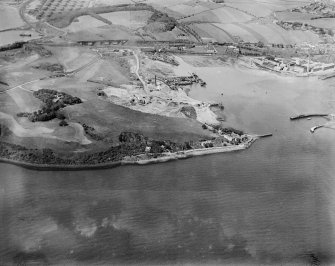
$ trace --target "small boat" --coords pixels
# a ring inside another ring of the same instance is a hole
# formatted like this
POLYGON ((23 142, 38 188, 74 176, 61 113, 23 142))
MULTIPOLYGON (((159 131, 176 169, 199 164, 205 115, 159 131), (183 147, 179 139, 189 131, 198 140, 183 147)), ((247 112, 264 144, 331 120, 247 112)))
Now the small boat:
POLYGON ((311 120, 310 116, 308 119, 307 117, 307 120, 311 120))

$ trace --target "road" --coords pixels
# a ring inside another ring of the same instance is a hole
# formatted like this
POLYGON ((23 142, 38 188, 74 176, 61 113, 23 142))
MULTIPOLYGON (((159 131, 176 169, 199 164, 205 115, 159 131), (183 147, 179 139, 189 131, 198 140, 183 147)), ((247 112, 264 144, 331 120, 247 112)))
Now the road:
POLYGON ((23 88, 23 86, 34 82, 40 81, 40 79, 35 79, 37 80, 34 80, 21 84, 11 88, 9 88, 5 90, 0 92, 0 94, 2 94, 6 93, 11 90, 18 88, 20 88, 29 92, 30 92, 32 91, 23 88))
POLYGON ((148 92, 147 86, 145 82, 139 74, 140 66, 140 61, 138 56, 137 51, 134 51, 134 56, 136 60, 136 64, 135 73, 142 84, 145 91, 145 92, 149 93, 148 92))
POLYGON ((34 25, 31 23, 30 22, 26 17, 24 13, 26 8, 33 0, 29 0, 25 2, 20 6, 19 13, 20 15, 22 20, 28 25, 32 28, 34 28, 34 25))

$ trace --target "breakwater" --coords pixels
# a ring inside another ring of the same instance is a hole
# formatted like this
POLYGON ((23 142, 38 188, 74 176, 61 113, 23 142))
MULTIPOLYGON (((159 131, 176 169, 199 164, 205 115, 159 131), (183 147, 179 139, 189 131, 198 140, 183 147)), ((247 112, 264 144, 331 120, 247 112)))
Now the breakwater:
POLYGON ((327 114, 319 113, 321 114, 316 113, 314 114, 303 114, 295 116, 291 116, 290 119, 291 120, 295 120, 307 118, 312 117, 325 117, 329 115, 327 114))
POLYGON ((320 125, 313 127, 310 129, 311 133, 313 133, 318 129, 324 127, 323 125, 320 125))
POLYGON ((271 133, 267 133, 269 134, 258 135, 258 138, 264 138, 273 136, 273 134, 271 133))

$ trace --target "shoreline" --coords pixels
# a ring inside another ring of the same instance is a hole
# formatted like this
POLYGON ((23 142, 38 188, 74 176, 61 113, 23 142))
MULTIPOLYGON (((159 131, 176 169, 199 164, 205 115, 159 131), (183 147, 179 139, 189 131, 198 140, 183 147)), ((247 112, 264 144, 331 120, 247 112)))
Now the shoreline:
POLYGON ((22 161, 18 161, 4 158, 0 158, 0 163, 5 163, 10 164, 32 170, 45 171, 71 171, 92 170, 96 170, 109 169, 121 166, 128 165, 143 165, 160 163, 191 158, 196 156, 200 156, 212 154, 231 152, 244 150, 249 148, 258 138, 253 138, 246 143, 234 146, 217 147, 191 150, 183 151, 172 153, 165 153, 163 157, 136 160, 136 158, 131 158, 127 160, 123 159, 124 160, 119 161, 97 164, 75 165, 63 165, 41 164, 36 164, 22 161))

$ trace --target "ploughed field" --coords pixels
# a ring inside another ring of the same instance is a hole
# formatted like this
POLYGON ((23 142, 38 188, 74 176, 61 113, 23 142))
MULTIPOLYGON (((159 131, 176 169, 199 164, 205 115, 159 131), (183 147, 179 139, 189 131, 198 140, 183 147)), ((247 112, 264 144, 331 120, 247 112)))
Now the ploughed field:
POLYGON ((290 11, 310 3, 304 0, 286 1, 282 0, 272 1, 259 1, 229 0, 219 4, 214 1, 176 1, 172 0, 164 1, 147 1, 136 6, 130 1, 115 1, 111 2, 102 0, 92 1, 85 0, 67 1, 59 0, 55 1, 45 0, 36 0, 31 3, 26 11, 37 19, 43 18, 52 25, 62 28, 68 33, 68 38, 75 41, 82 40, 113 39, 144 40, 174 40, 186 34, 186 39, 194 41, 194 35, 178 29, 178 25, 185 25, 206 42, 209 38, 221 42, 233 42, 239 39, 249 42, 254 42, 290 44, 295 44, 301 42, 317 43, 321 40, 319 35, 314 32, 306 30, 287 30, 276 24, 275 21, 300 21, 324 28, 330 28, 334 27, 331 20, 311 20, 304 14, 290 11), (172 18, 172 22, 177 24, 168 30, 164 29, 171 22, 153 21, 153 16, 156 11, 163 12, 172 18))
MULTIPOLYGON (((247 42, 255 42, 272 43, 293 44, 303 42, 317 43, 321 40, 318 35, 310 31, 296 30, 285 30, 274 22, 278 19, 293 20, 298 16, 293 12, 285 12, 296 7, 303 6, 310 2, 306 1, 238 1, 224 1, 224 3, 217 3, 202 1, 195 3, 190 1, 174 5, 168 7, 180 23, 185 23, 201 36, 205 40, 209 38, 220 42, 233 42, 239 38, 247 42), (284 12, 289 13, 284 16, 280 15, 284 12)), ((332 28, 331 21, 315 22, 310 23, 321 26, 319 27, 332 28)))

